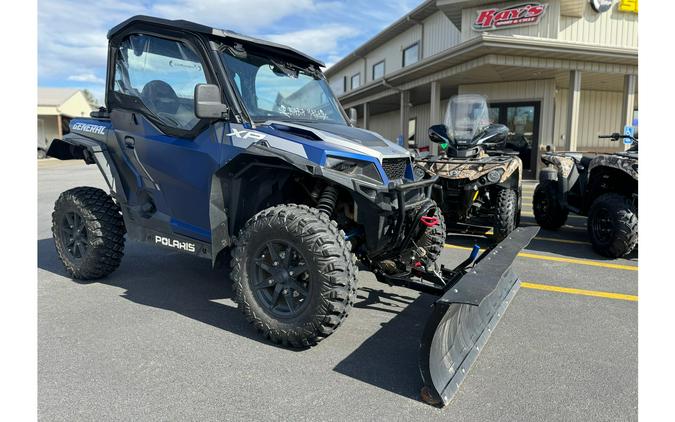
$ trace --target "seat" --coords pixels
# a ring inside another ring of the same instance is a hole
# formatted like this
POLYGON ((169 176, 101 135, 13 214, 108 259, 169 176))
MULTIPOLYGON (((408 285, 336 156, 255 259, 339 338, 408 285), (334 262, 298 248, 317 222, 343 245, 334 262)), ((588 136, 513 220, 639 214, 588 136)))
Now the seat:
POLYGON ((171 115, 175 115, 177 112, 180 104, 179 103, 178 97, 173 88, 166 82, 159 80, 154 80, 145 84, 141 93, 142 100, 149 109, 158 114, 162 113, 171 115))

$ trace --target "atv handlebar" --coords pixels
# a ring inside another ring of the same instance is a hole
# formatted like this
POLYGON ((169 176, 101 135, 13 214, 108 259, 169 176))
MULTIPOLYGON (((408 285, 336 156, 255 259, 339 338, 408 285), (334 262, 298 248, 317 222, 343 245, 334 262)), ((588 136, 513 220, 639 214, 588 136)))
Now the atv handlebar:
POLYGON ((619 133, 614 133, 610 135, 599 135, 598 138, 603 139, 612 139, 613 141, 617 141, 620 139, 627 139, 625 138, 631 139, 634 143, 638 139, 634 137, 629 135, 623 135, 619 133))

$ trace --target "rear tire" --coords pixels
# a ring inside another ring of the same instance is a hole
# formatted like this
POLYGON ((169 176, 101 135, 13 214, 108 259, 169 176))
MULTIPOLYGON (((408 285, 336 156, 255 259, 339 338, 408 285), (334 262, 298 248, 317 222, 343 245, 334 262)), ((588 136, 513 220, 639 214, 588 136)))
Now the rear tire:
POLYGON ((501 188, 497 190, 495 209, 496 207, 494 226, 494 233, 493 237, 496 241, 500 241, 506 238, 516 227, 518 208, 518 197, 516 191, 517 190, 501 188))
POLYGON ((124 251, 124 236, 126 232, 121 212, 119 207, 110 196, 100 189, 89 187, 78 187, 62 193, 56 202, 52 218, 52 231, 58 256, 72 278, 85 280, 101 278, 113 272, 120 264, 124 251))
POLYGON ((234 284, 235 300, 248 321, 265 337, 275 343, 293 347, 306 347, 314 345, 334 332, 347 316, 356 298, 356 259, 344 234, 328 216, 315 209, 302 205, 289 204, 272 207, 258 213, 248 221, 236 239, 231 261, 231 278, 234 284))
POLYGON ((533 211, 536 222, 542 228, 550 230, 556 230, 565 224, 567 220, 569 211, 561 205, 558 196, 558 191, 557 182, 553 181, 543 181, 536 187, 533 198, 533 211))
POLYGON ((593 202, 589 211, 587 222, 587 228, 594 250, 604 256, 612 258, 622 257, 630 253, 638 243, 638 219, 636 211, 631 200, 620 194, 608 193, 600 196, 593 202))

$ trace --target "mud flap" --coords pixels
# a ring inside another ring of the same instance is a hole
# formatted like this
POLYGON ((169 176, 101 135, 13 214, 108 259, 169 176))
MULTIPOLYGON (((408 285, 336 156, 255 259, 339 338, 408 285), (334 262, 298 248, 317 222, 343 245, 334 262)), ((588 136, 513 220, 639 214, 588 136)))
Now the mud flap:
POLYGON ((420 344, 420 369, 424 384, 421 394, 422 400, 430 404, 443 407, 450 402, 518 290, 521 283, 510 267, 519 252, 526 247, 538 231, 538 226, 517 229, 480 259, 464 276, 450 288, 434 303, 432 313, 426 324, 420 344))

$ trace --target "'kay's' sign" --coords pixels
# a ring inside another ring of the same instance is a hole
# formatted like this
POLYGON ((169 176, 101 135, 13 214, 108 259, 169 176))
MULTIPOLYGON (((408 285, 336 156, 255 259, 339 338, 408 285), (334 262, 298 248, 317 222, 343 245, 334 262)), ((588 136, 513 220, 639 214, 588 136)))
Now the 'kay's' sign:
POLYGON ((477 11, 478 16, 471 27, 477 31, 486 31, 516 27, 537 24, 545 13, 547 5, 535 2, 531 2, 499 9, 497 8, 485 9, 477 11))

